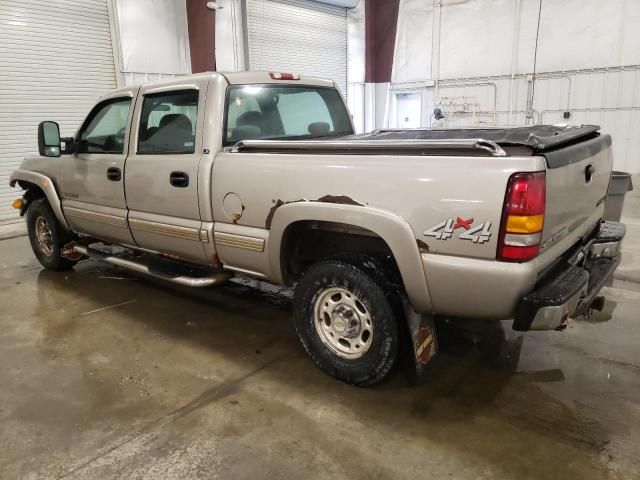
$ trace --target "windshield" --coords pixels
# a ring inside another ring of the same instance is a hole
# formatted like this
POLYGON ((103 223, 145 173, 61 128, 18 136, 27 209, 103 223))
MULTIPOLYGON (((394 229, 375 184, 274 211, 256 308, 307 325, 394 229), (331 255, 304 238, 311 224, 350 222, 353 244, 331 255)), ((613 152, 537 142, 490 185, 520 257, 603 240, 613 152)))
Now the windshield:
POLYGON ((353 133, 349 115, 337 89, 303 86, 253 85, 229 86, 227 101, 224 138, 225 145, 231 145, 241 140, 258 139, 306 139, 348 135, 353 133))

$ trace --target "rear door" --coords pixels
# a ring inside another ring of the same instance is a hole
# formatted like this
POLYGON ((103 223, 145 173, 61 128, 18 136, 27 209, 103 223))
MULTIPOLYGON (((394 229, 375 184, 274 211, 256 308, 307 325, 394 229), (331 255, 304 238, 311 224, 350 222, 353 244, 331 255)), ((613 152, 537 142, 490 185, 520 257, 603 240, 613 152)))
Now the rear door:
POLYGON ((546 198, 547 202, 542 242, 542 251, 577 230, 583 230, 596 222, 602 216, 611 173, 612 163, 611 136, 601 135, 545 154, 547 165, 547 191, 546 198))
POLYGON ((134 123, 136 127, 131 137, 125 175, 125 191, 129 215, 129 226, 135 241, 138 246, 192 261, 205 262, 205 252, 201 239, 201 220, 198 199, 198 168, 202 150, 202 136, 207 86, 207 79, 203 78, 187 83, 176 82, 172 85, 159 88, 152 85, 141 87, 134 113, 134 123))
POLYGON ((127 224, 127 210, 124 192, 123 173, 128 151, 128 142, 133 111, 133 102, 139 87, 120 90, 100 102, 92 109, 76 135, 77 153, 64 156, 63 171, 61 176, 62 204, 65 216, 73 230, 102 239, 119 243, 132 244, 133 240, 127 224))

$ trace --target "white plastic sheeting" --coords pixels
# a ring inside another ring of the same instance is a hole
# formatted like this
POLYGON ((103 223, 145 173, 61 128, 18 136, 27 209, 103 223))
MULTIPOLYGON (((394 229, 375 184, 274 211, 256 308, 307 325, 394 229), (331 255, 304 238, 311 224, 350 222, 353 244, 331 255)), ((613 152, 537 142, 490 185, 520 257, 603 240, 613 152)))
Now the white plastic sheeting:
MULTIPOLYGON (((539 0, 443 0, 442 7, 439 74, 440 79, 503 74, 532 72, 539 4, 539 0), (520 3, 520 16, 515 16, 520 3)), ((552 71, 616 66, 640 63, 640 33, 636 30, 640 19, 640 2, 620 0, 566 0, 560 1, 542 0, 542 5, 537 65, 537 71, 552 71)), ((433 0, 400 0, 398 27, 394 60, 393 83, 431 80, 433 0)))
POLYGON ((430 78, 432 38, 431 34, 433 19, 432 1, 423 0, 400 0, 393 64, 392 83, 400 83, 418 81, 424 81, 430 78))
POLYGON ((365 8, 365 2, 361 1, 356 8, 347 10, 347 46, 348 66, 347 79, 349 83, 357 82, 361 83, 365 81, 365 8))
POLYGON ((361 133, 367 130, 366 119, 372 118, 373 114, 367 112, 367 105, 371 105, 366 99, 367 91, 364 84, 365 80, 365 2, 361 1, 356 8, 347 11, 347 101, 357 133, 361 133))
POLYGON ((217 3, 224 8, 216 10, 215 40, 216 66, 216 71, 241 71, 245 70, 245 55, 242 0, 218 0, 217 3))
MULTIPOLYGON (((432 54, 438 42, 432 42, 431 34, 434 25, 433 0, 400 0, 399 17, 392 78, 391 113, 388 117, 388 126, 398 126, 398 93, 417 92, 421 94, 421 125, 430 126, 435 106, 445 110, 447 126, 520 125, 526 123, 589 123, 601 125, 603 131, 611 134, 614 142, 614 168, 640 174, 640 138, 635 133, 640 130, 640 31, 640 1, 618 0, 542 0, 536 71, 535 92, 530 111, 527 100, 531 87, 540 0, 442 0, 441 16, 440 61, 436 69, 432 64, 432 54)), ((378 115, 382 105, 375 108, 378 115)))
POLYGON ((115 0, 121 53, 121 63, 126 82, 130 83, 141 75, 145 78, 150 74, 165 74, 176 75, 191 73, 186 7, 185 0, 115 0))

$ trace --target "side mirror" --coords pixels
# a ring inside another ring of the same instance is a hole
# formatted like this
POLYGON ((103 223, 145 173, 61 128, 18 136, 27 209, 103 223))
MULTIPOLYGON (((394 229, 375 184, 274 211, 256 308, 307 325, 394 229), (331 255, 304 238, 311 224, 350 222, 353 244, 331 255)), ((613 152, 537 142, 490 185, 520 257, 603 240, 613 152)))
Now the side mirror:
POLYGON ((38 129, 38 143, 39 153, 41 156, 52 157, 60 157, 61 153, 61 148, 59 126, 56 122, 48 121, 44 121, 39 124, 38 129))

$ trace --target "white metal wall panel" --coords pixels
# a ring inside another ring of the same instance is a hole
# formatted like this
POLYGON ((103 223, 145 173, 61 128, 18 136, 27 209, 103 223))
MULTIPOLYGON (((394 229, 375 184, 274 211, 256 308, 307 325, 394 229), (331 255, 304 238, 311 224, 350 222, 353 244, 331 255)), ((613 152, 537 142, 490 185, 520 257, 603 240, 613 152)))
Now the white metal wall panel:
POLYGON ((318 3, 310 0, 246 0, 247 28, 246 36, 248 40, 250 69, 255 70, 291 72, 319 76, 335 80, 342 92, 346 95, 347 73, 347 17, 345 8, 318 3))
POLYGON ((20 219, 10 207, 11 200, 17 196, 17 190, 11 189, 8 184, 10 174, 20 163, 23 158, 37 152, 37 124, 43 120, 54 120, 59 123, 62 136, 72 136, 97 98, 116 86, 116 81, 107 0, 54 0, 1 0, 0 5, 0 224, 20 219))

